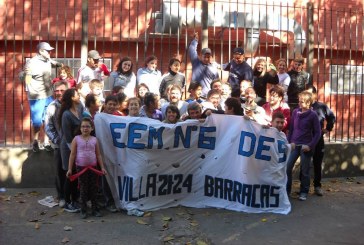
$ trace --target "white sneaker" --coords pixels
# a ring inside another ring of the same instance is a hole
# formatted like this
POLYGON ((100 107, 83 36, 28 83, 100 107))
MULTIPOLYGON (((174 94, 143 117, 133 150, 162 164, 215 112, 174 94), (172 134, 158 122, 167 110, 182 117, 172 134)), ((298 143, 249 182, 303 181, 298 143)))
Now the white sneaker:
POLYGON ((133 210, 128 210, 127 213, 127 215, 132 216, 142 217, 144 214, 144 212, 137 209, 131 209, 133 210))
POLYGON ((314 193, 318 196, 323 196, 323 190, 319 187, 315 187, 314 189, 314 193))
POLYGON ((59 207, 61 208, 65 208, 64 207, 66 203, 64 199, 60 199, 59 203, 59 207))
POLYGON ((299 198, 299 200, 304 201, 308 200, 307 199, 307 194, 305 193, 300 193, 299 198))

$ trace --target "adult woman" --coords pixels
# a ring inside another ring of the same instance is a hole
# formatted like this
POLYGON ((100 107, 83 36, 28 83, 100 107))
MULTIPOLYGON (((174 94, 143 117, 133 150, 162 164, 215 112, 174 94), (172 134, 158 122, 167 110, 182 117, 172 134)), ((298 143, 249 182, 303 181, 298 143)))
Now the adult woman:
POLYGON ((279 80, 279 85, 283 87, 284 89, 284 101, 287 102, 288 102, 287 90, 289 86, 291 79, 287 72, 287 64, 285 59, 280 59, 276 61, 276 64, 278 73, 277 73, 279 80))
POLYGON ((144 102, 145 104, 141 107, 139 116, 142 117, 146 117, 162 121, 163 115, 162 117, 162 112, 159 110, 160 106, 159 95, 149 92, 145 94, 144 102))
POLYGON ((265 60, 263 59, 258 59, 255 64, 254 66, 253 73, 253 80, 254 78, 253 86, 256 93, 257 97, 256 101, 259 106, 261 106, 266 103, 267 83, 274 84, 278 84, 279 80, 274 65, 270 65, 267 69, 267 64, 265 60))
POLYGON ((59 68, 58 69, 58 77, 54 78, 52 81, 53 84, 59 81, 66 81, 68 83, 68 87, 71 88, 76 86, 76 82, 73 77, 71 72, 71 68, 68 66, 64 66, 59 68))
POLYGON ((132 69, 133 69, 133 65, 132 61, 129 57, 125 57, 120 60, 120 61, 117 66, 117 70, 111 73, 109 79, 109 84, 112 91, 115 86, 120 86, 124 89, 123 92, 129 97, 135 97, 136 77, 132 69))
POLYGON ((145 66, 137 70, 137 83, 139 84, 143 83, 147 85, 149 87, 150 91, 158 95, 159 95, 159 89, 161 82, 161 73, 157 68, 157 64, 158 60, 156 56, 152 55, 152 56, 147 57, 145 61, 145 66))
POLYGON ((169 62, 169 69, 168 67, 169 72, 163 75, 161 83, 159 90, 161 97, 168 100, 167 88, 171 85, 178 85, 182 88, 184 88, 185 82, 185 76, 181 73, 179 72, 181 64, 180 60, 176 58, 172 58, 169 62))
MULTIPOLYGON (((74 87, 65 91, 62 98, 62 103, 60 111, 59 119, 59 123, 61 127, 62 131, 61 150, 62 163, 64 171, 68 171, 68 165, 70 154, 71 153, 70 148, 73 138, 77 135, 81 121, 82 117, 82 112, 83 108, 80 101, 80 96, 74 87)), ((75 203, 77 199, 77 181, 72 182, 68 179, 66 179, 64 188, 65 192, 65 211, 70 212, 80 212, 79 208, 77 207, 75 203)))

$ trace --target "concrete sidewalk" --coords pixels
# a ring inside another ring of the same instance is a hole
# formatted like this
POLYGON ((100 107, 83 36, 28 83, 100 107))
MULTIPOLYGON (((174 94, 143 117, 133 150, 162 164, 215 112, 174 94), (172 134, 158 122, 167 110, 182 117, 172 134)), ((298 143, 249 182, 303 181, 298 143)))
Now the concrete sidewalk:
MULTIPOLYGON (((9 189, 5 192, 0 194, 0 244, 68 244, 139 244, 274 244, 364 244, 363 236, 364 226, 364 177, 357 178, 325 179, 323 183, 325 195, 321 197, 310 194, 307 201, 303 202, 291 197, 292 210, 289 215, 267 214, 249 214, 211 208, 203 209, 197 209, 181 207, 166 209, 149 213, 143 218, 128 216, 124 213, 111 214, 102 209, 103 218, 90 217, 85 220, 80 219, 80 214, 70 214, 57 207, 49 208, 38 204, 37 200, 56 193, 53 189, 9 189), (71 231, 65 231, 66 226, 71 227, 71 231)), ((299 190, 297 181, 293 190, 299 190)))

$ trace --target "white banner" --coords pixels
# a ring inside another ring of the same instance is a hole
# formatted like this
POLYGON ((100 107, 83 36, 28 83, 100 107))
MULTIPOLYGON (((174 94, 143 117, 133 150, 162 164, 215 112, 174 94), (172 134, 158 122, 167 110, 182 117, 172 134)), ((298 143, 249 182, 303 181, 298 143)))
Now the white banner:
POLYGON ((96 131, 108 174, 107 178, 116 203, 121 208, 126 209, 155 210, 180 205, 197 208, 214 207, 254 213, 269 212, 286 214, 290 212, 291 207, 286 191, 286 163, 290 149, 285 135, 274 128, 266 129, 257 123, 246 120, 242 117, 214 114, 208 117, 205 123, 201 123, 196 120, 190 120, 175 124, 165 124, 153 119, 134 117, 121 117, 100 113, 95 118, 96 131))

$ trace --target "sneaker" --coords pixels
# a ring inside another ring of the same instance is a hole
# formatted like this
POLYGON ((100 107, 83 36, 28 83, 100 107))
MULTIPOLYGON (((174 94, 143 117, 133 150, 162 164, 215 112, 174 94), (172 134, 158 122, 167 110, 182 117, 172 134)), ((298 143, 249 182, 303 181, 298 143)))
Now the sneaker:
POLYGON ((318 196, 323 196, 323 189, 322 191, 321 187, 315 187, 314 189, 314 193, 318 196))
POLYGON ((81 207, 79 203, 75 201, 76 202, 72 202, 72 205, 77 209, 81 210, 81 207))
POLYGON ((75 207, 72 203, 66 203, 64 207, 64 210, 71 213, 75 213, 80 212, 80 209, 75 207))
POLYGON ((48 152, 54 151, 53 150, 52 146, 48 144, 49 145, 44 145, 44 149, 48 152))
POLYGON ((142 217, 144 214, 144 212, 137 209, 131 209, 133 210, 128 210, 127 213, 127 215, 132 216, 142 217))
POLYGON ((96 217, 102 217, 102 214, 96 209, 92 211, 92 215, 96 217))
POLYGON ((37 140, 34 140, 33 144, 32 145, 32 150, 35 154, 36 153, 40 151, 39 144, 37 140))
POLYGON ((106 207, 106 208, 109 212, 114 213, 115 213, 119 210, 114 206, 116 205, 112 204, 107 206, 106 207))
POLYGON ((64 208, 66 203, 64 199, 60 199, 59 203, 59 207, 62 208, 64 208))
POLYGON ((86 210, 81 210, 81 219, 86 219, 87 218, 87 214, 86 210))
POLYGON ((308 200, 307 199, 307 193, 300 193, 299 198, 299 200, 304 201, 308 200))

